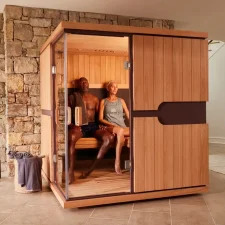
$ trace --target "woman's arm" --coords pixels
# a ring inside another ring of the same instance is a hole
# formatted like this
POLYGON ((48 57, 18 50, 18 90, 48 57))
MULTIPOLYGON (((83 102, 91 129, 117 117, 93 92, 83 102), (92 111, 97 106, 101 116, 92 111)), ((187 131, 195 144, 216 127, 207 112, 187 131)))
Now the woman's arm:
POLYGON ((102 99, 100 103, 99 114, 99 122, 100 122, 105 125, 108 126, 115 126, 115 125, 111 123, 106 120, 104 120, 103 111, 104 113, 104 99, 102 99))
POLYGON ((129 119, 129 111, 125 102, 122 98, 121 100, 121 104, 122 102, 123 109, 127 118, 129 119))

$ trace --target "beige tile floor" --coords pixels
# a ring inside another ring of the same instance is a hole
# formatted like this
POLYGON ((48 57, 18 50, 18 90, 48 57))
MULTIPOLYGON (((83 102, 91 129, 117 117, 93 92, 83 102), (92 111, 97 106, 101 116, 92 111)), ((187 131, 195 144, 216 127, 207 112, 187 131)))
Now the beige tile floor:
MULTIPOLYGON (((19 194, 14 191, 13 179, 3 177, 0 181, 0 224, 3 225, 85 225, 216 225, 225 225, 225 175, 213 172, 210 172, 210 184, 209 193, 202 195, 195 195, 184 197, 167 198, 158 200, 144 201, 132 203, 111 205, 107 206, 91 207, 80 209, 62 209, 51 191, 45 188, 43 192, 34 194, 19 194)), ((215 146, 210 148, 210 154, 217 152, 223 152, 223 148, 215 146)))

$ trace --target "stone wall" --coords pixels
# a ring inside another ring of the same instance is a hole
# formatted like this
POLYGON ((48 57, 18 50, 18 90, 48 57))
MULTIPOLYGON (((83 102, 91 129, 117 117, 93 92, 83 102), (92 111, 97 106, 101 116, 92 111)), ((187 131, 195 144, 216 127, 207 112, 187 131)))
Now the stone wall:
POLYGON ((5 155, 6 149, 6 118, 5 114, 6 102, 6 94, 5 87, 6 83, 5 68, 5 57, 4 42, 3 23, 3 14, 0 14, 0 158, 1 162, 5 162, 6 160, 6 153, 5 155))
MULTIPOLYGON (((5 47, 6 74, 7 84, 6 88, 7 102, 7 107, 6 107, 8 127, 7 132, 7 149, 11 149, 19 151, 28 151, 34 154, 40 154, 40 116, 41 112, 40 105, 40 91, 39 68, 39 51, 41 47, 59 23, 61 21, 71 21, 91 23, 126 25, 152 27, 158 27, 164 29, 174 29, 174 21, 135 18, 113 15, 109 15, 81 12, 76 12, 24 7, 14 6, 6 6, 4 12, 4 31, 5 47)), ((4 69, 4 64, 3 59, 0 59, 0 71, 4 69)), ((9 161, 10 172, 11 176, 13 167, 9 161)), ((6 83, 0 83, 0 88, 4 86, 6 83)), ((0 29, 1 27, 1 19, 0 21, 0 29)), ((0 49, 1 52, 1 44, 0 49)))

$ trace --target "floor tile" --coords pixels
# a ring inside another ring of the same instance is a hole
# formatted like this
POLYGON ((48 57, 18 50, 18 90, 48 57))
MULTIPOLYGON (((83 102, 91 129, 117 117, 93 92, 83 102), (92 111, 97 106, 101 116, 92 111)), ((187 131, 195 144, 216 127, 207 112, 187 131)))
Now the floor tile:
POLYGON ((54 216, 50 216, 44 221, 42 225, 85 225, 86 222, 90 216, 94 209, 94 208, 76 209, 63 209, 60 207, 58 207, 58 208, 54 210, 54 216))
POLYGON ((160 200, 151 200, 147 201, 135 202, 134 205, 133 210, 136 211, 140 211, 157 212, 170 212, 170 210, 169 199, 164 199, 160 200))
POLYGON ((1 225, 39 225, 43 223, 46 218, 51 216, 55 210, 54 209, 53 207, 45 206, 30 206, 26 205, 11 215, 10 217, 3 221, 1 225))
POLYGON ((0 213, 0 223, 12 214, 13 213, 0 213))
POLYGON ((104 219, 90 218, 87 223, 86 225, 127 225, 127 222, 129 221, 125 220, 118 220, 108 219, 104 219))
POLYGON ((131 215, 130 221, 129 221, 128 225, 171 225, 171 221, 170 214, 168 213, 157 213, 147 212, 133 211, 131 215))
POLYGON ((172 211, 172 225, 214 225, 214 223, 212 218, 209 212, 210 211, 197 211, 199 212, 193 211, 186 211, 186 212, 183 210, 179 211, 172 211))
POLYGON ((175 197, 171 198, 170 201, 171 204, 177 204, 192 205, 205 205, 205 202, 202 195, 188 195, 190 196, 175 197))
POLYGON ((92 216, 93 217, 97 218, 114 219, 121 219, 128 220, 130 216, 132 207, 134 205, 131 203, 127 204, 120 204, 104 206, 96 207, 94 212, 92 216))

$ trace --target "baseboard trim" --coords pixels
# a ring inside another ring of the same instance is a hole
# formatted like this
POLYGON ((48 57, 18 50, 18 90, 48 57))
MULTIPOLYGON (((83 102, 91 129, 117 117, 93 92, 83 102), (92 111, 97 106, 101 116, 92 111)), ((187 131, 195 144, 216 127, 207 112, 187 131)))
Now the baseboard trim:
POLYGON ((209 142, 210 144, 214 144, 225 145, 225 138, 221 137, 209 137, 209 142))

